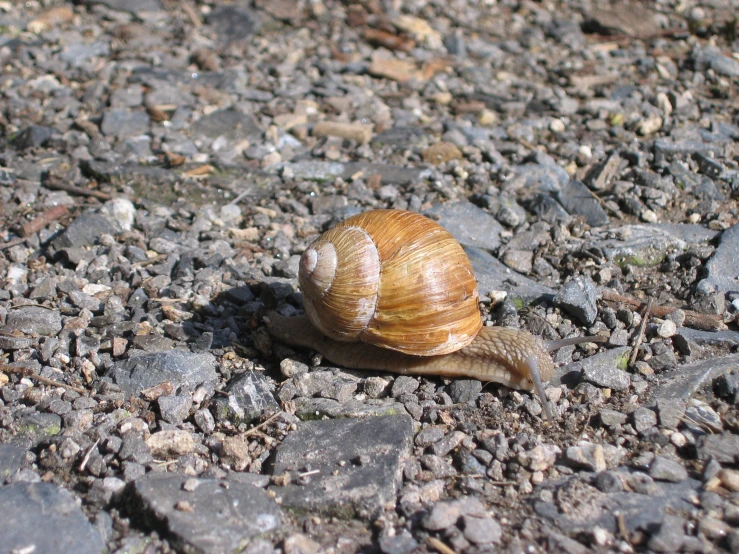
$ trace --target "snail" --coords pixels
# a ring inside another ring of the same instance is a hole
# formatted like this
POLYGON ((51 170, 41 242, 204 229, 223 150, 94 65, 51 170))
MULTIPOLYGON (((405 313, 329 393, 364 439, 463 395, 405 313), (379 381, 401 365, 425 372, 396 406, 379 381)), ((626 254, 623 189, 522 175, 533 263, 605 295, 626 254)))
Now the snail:
POLYGON ((408 374, 474 378, 528 391, 535 390, 541 401, 547 419, 552 420, 552 414, 542 383, 550 379, 555 367, 549 352, 568 344, 598 341, 598 337, 583 337, 547 342, 525 331, 509 328, 483 326, 478 304, 479 295, 472 267, 461 245, 439 224, 416 213, 398 210, 373 210, 349 218, 319 236, 302 254, 299 267, 299 282, 303 295, 306 317, 286 317, 273 313, 264 319, 271 334, 283 343, 315 350, 332 362, 345 367, 408 374))

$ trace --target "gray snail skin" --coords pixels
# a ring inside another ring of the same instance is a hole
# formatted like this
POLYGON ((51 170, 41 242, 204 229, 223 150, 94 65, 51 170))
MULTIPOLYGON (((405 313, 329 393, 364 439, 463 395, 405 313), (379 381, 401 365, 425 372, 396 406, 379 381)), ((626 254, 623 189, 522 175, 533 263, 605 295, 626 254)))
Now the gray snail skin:
POLYGON ((317 351, 331 362, 348 368, 386 371, 395 373, 479 379, 537 393, 549 420, 553 417, 542 384, 550 379, 555 367, 549 352, 568 344, 599 341, 599 337, 581 337, 548 343, 525 331, 510 328, 482 326, 478 304, 479 296, 471 265, 463 249, 443 227, 421 215, 401 210, 374 210, 349 218, 317 238, 301 256, 298 281, 303 292, 306 316, 288 318, 272 312, 265 319, 269 332, 284 343, 317 351))

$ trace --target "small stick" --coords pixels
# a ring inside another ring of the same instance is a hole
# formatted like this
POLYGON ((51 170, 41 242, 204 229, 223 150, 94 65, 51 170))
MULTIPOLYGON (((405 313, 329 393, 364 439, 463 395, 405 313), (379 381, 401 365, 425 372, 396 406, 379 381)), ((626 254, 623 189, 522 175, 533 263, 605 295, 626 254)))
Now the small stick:
POLYGON ((81 463, 79 467, 80 472, 84 471, 85 468, 93 451, 98 445, 100 441, 99 437, 94 443, 88 450, 81 463))
POLYGON ((0 371, 7 373, 17 374, 22 376, 31 378, 48 385, 58 387, 66 388, 80 394, 85 394, 89 391, 85 389, 50 379, 44 377, 31 372, 30 368, 12 366, 5 364, 0 364, 0 371))
POLYGON ((246 431, 241 435, 245 437, 256 433, 262 428, 263 428, 283 414, 281 412, 277 412, 271 416, 266 420, 253 428, 246 431))
POLYGON ((428 545, 437 550, 442 554, 456 554, 456 552, 440 540, 434 537, 428 537, 427 539, 428 545))
POLYGON ((112 195, 100 191, 88 189, 74 185, 64 183, 57 179, 52 179, 50 178, 43 182, 43 186, 48 189, 65 191, 77 195, 94 197, 105 201, 113 199, 112 195))
POLYGON ((639 348, 643 341, 648 320, 651 310, 653 302, 653 298, 650 297, 648 302, 644 311, 643 318, 641 322, 631 354, 629 362, 629 365, 633 365, 635 363, 639 348))
POLYGON ((11 248, 16 245, 23 243, 26 239, 24 238, 17 238, 1 245, 0 246, 0 251, 5 250, 11 248))
POLYGON ((36 233, 44 228, 50 223, 68 214, 68 209, 66 205, 60 205, 49 209, 29 222, 22 225, 21 234, 23 237, 27 237, 36 233))
MULTIPOLYGON (((700 313, 692 310, 682 310, 685 314, 685 325, 699 329, 712 331, 723 330, 727 327, 719 317, 700 313)), ((643 308, 646 304, 640 300, 619 294, 612 290, 603 288, 601 291, 603 300, 613 302, 618 302, 626 304, 637 309, 643 308)), ((652 307, 652 314, 658 317, 664 317, 680 308, 674 308, 660 305, 652 307)))

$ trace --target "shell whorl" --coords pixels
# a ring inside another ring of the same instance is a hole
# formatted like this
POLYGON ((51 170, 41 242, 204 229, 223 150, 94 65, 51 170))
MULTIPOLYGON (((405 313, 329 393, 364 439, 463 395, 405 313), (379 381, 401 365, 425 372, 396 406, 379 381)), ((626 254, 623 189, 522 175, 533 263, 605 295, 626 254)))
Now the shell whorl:
POLYGON ((476 282, 468 258, 461 247, 446 230, 431 220, 415 213, 395 210, 376 210, 352 217, 326 232, 310 245, 301 258, 299 278, 307 313, 312 323, 328 337, 343 341, 357 340, 410 354, 427 356, 443 354, 463 348, 474 339, 481 327, 476 282))

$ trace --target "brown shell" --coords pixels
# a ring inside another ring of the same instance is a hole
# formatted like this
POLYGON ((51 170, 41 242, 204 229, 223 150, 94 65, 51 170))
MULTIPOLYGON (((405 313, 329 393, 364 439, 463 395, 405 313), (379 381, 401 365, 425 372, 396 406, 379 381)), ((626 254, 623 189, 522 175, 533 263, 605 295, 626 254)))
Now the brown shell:
POLYGON ((314 325, 330 338, 346 341, 357 340, 409 354, 430 356, 448 353, 462 348, 472 342, 482 326, 478 305, 479 296, 471 265, 463 249, 445 229, 430 219, 411 212, 395 210, 375 210, 349 218, 323 234, 311 244, 301 258, 299 278, 307 314, 314 325))

